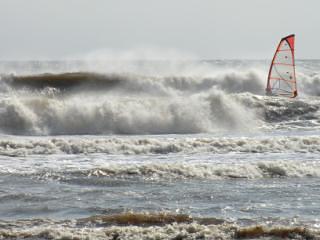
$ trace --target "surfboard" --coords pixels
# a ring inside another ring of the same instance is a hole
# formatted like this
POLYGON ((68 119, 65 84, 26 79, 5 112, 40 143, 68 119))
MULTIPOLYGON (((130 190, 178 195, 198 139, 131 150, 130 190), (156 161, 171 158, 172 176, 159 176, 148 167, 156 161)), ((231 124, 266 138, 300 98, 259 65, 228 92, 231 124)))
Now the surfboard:
POLYGON ((281 39, 278 45, 272 60, 269 70, 267 82, 266 93, 267 95, 278 96, 282 96, 287 97, 294 98, 298 95, 297 88, 295 69, 295 57, 294 53, 295 35, 291 34, 281 39))

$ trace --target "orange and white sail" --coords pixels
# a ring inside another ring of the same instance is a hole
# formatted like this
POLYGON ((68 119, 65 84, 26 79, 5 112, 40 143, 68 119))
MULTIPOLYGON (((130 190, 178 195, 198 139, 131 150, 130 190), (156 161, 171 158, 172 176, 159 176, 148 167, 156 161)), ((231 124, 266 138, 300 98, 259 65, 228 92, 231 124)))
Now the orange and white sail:
POLYGON ((279 43, 273 58, 269 71, 267 84, 266 91, 267 95, 284 96, 293 98, 297 96, 297 87, 295 69, 294 46, 295 39, 295 35, 293 34, 281 39, 280 43, 279 43))

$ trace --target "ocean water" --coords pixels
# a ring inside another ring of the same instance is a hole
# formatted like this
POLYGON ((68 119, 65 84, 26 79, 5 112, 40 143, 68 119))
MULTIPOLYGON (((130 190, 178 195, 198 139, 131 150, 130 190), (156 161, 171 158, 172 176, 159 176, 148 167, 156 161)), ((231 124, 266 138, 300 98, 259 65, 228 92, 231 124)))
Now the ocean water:
POLYGON ((320 239, 320 110, 320 60, 297 60, 298 99, 264 96, 269 62, 250 60, 217 60, 213 61, 55 61, 0 62, 0 239, 235 239, 239 238, 272 239, 276 238, 311 239, 320 239))

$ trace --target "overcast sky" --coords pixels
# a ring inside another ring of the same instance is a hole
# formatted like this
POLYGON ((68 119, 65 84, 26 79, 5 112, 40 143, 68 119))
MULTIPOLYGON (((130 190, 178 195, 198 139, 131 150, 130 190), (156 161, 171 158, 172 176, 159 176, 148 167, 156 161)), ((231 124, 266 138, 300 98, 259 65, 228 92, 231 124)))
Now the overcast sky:
POLYGON ((263 59, 271 58, 277 44, 281 37, 292 33, 296 33, 296 58, 320 58, 320 0, 170 0, 22 0, 0 0, 0 59, 9 59, 13 60, 46 58, 51 59, 60 59, 84 55, 104 49, 110 49, 118 51, 126 51, 147 46, 163 49, 173 49, 205 59, 219 59, 223 58, 238 59, 244 58, 263 59))

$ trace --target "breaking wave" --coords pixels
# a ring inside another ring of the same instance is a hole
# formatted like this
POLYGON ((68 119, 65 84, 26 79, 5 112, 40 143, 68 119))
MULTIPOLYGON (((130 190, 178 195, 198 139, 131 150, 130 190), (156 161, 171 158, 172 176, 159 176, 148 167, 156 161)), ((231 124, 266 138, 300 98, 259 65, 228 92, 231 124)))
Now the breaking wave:
POLYGON ((225 92, 243 89, 255 91, 259 89, 253 81, 255 77, 254 73, 246 73, 242 76, 243 81, 237 82, 238 78, 235 73, 217 78, 181 77, 142 77, 126 75, 106 75, 86 73, 67 73, 63 74, 11 77, 10 80, 2 79, 11 89, 10 95, 0 99, 0 129, 3 133, 27 135, 86 134, 156 134, 179 133, 192 133, 211 132, 232 129, 241 131, 255 128, 255 113, 246 108, 244 104, 238 103, 236 99, 225 92), (226 81, 218 80, 223 77, 226 81))
POLYGON ((56 221, 47 219, 39 219, 8 221, 9 222, 1 221, 0 223, 2 227, 0 234, 1 239, 71 239, 155 239, 219 239, 223 240, 240 239, 274 239, 318 239, 320 235, 319 230, 310 226, 298 225, 298 223, 286 225, 270 225, 263 224, 247 226, 241 226, 236 222, 231 222, 226 220, 213 218, 194 218, 190 216, 166 213, 129 213, 114 215, 106 215, 94 216, 84 219, 56 221))
POLYGON ((2 76, 2 84, 5 84, 12 89, 18 89, 41 90, 47 88, 54 88, 60 91, 68 92, 73 90, 82 91, 99 90, 103 91, 110 90, 123 92, 124 90, 128 94, 135 93, 152 94, 157 93, 162 95, 167 94, 173 91, 183 91, 190 93, 206 91, 212 87, 216 87, 228 93, 250 92, 257 94, 264 93, 263 87, 263 83, 260 79, 261 74, 253 70, 242 72, 232 71, 213 75, 195 76, 171 75, 173 76, 148 76, 129 73, 122 73, 106 74, 90 72, 82 72, 52 73, 20 76, 10 75, 2 76))
MULTIPOLYGON (((250 163, 230 163, 226 164, 222 163, 168 163, 122 164, 105 164, 104 167, 80 170, 70 171, 37 170, 36 172, 25 173, 11 170, 10 175, 14 172, 18 175, 28 176, 40 180, 53 180, 61 182, 87 186, 108 186, 117 180, 128 180, 159 181, 186 180, 212 180, 235 179, 250 179, 289 178, 320 177, 320 164, 315 162, 301 163, 301 161, 285 160, 287 161, 261 161, 250 163)), ((2 174, 6 174, 6 170, 2 169, 2 174)))
POLYGON ((143 98, 111 96, 97 96, 93 97, 83 96, 76 96, 65 99, 48 98, 40 96, 38 97, 18 97, 2 100, 0 103, 0 130, 5 134, 39 135, 82 134, 148 134, 191 133, 212 132, 231 129, 238 131, 252 129, 256 126, 254 113, 246 110, 246 106, 239 104, 233 99, 218 91, 215 91, 206 95, 198 95, 187 97, 160 97, 160 98, 148 96, 143 98))
POLYGON ((0 139, 0 155, 22 156, 38 154, 91 154, 95 153, 114 154, 127 154, 131 155, 144 154, 158 154, 181 153, 231 153, 281 153, 285 152, 290 153, 315 153, 320 152, 320 137, 316 136, 294 136, 290 137, 240 138, 189 137, 179 138, 170 137, 162 138, 147 137, 143 138, 124 138, 120 137, 96 138, 61 138, 27 139, 0 139))
MULTIPOLYGON (((49 73, 2 75, 0 81, 0 132, 7 134, 29 135, 108 134, 154 134, 209 133, 223 131, 256 131, 260 129, 281 128, 309 128, 320 127, 319 106, 320 99, 313 97, 309 97, 292 100, 281 98, 272 98, 264 97, 265 73, 257 67, 245 67, 223 68, 205 63, 193 64, 189 63, 181 67, 167 67, 159 72, 155 68, 150 71, 126 71, 125 67, 108 72, 95 71, 53 72, 49 73)), ((319 78, 317 74, 300 74, 301 82, 299 86, 301 95, 317 95, 319 78)), ((147 69, 152 68, 150 63, 147 69)))

